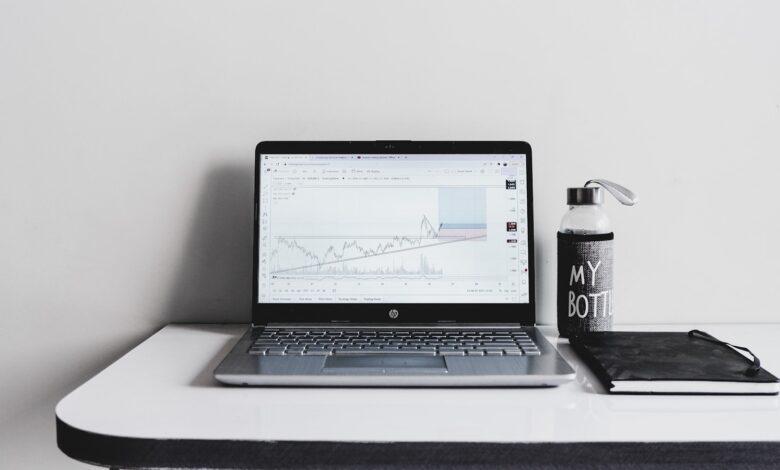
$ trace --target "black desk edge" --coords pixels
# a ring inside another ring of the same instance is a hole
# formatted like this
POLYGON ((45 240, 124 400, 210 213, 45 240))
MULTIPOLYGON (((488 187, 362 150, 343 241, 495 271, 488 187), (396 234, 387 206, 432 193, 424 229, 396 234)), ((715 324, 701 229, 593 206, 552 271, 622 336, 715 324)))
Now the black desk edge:
POLYGON ((690 468, 693 464, 717 468, 748 466, 755 468, 777 468, 780 463, 780 442, 584 442, 560 443, 407 442, 265 441, 132 438, 93 433, 73 427, 56 417, 57 444, 60 450, 73 459, 100 466, 126 468, 170 467, 177 468, 235 468, 240 469, 294 467, 347 467, 352 466, 450 468, 462 467, 479 468, 493 468, 503 466, 518 468, 541 466, 574 468, 578 467, 601 468, 676 466, 690 468))

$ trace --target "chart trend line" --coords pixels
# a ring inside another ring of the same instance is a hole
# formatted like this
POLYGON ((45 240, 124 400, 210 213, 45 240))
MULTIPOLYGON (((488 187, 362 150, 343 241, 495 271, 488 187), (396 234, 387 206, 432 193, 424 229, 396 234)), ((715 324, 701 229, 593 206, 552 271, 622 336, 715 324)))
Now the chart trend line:
MULTIPOLYGON (((478 235, 480 236, 467 237, 435 243, 428 244, 421 246, 412 247, 370 254, 363 256, 358 256, 313 264, 271 271, 272 274, 291 271, 308 268, 328 265, 332 264, 358 260, 379 256, 386 255, 414 250, 429 248, 442 245, 477 239, 481 238, 485 238, 485 235, 478 235)), ((359 247, 353 242, 348 242, 343 246, 354 246, 359 247)), ((297 243, 293 242, 296 245, 297 247, 297 243)))
POLYGON ((443 273, 442 269, 437 267, 429 262, 428 258, 424 254, 420 254, 417 260, 419 263, 418 267, 410 269, 406 268, 403 264, 399 265, 393 263, 389 266, 365 267, 367 268, 355 267, 351 267, 341 262, 337 262, 339 266, 331 266, 326 269, 317 266, 317 271, 309 273, 294 273, 288 276, 276 274, 273 277, 284 278, 297 278, 316 279, 320 280, 327 279, 373 279, 379 277, 383 279, 438 279, 442 277, 443 273))
MULTIPOLYGON (((486 238, 484 233, 468 236, 440 238, 439 231, 430 221, 424 214, 419 225, 419 235, 414 237, 404 236, 394 236, 386 242, 380 243, 373 247, 362 246, 358 240, 345 241, 340 247, 330 245, 323 254, 319 255, 306 246, 301 244, 296 239, 277 238, 277 247, 270 254, 271 260, 276 260, 278 267, 269 274, 291 273, 295 271, 308 270, 312 273, 321 273, 324 266, 352 261, 428 248, 458 242, 486 238), (278 259, 280 255, 280 249, 290 250, 294 252, 305 260, 302 264, 294 267, 282 267, 278 265, 278 259), (434 243, 425 243, 433 239, 438 241, 434 243)), ((370 270, 373 275, 402 274, 441 275, 441 270, 429 265, 425 258, 421 255, 420 262, 420 270, 413 272, 407 271, 402 267, 392 270, 381 268, 370 270)), ((345 274, 346 270, 330 270, 334 274, 345 274)))

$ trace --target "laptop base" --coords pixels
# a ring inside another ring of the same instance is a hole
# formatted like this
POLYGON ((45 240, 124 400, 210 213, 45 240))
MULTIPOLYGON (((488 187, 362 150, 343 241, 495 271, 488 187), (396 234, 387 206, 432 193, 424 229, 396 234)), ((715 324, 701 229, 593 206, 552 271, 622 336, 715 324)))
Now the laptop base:
POLYGON ((239 341, 215 371, 215 379, 226 384, 244 386, 416 387, 552 387, 573 380, 575 373, 546 339, 534 327, 522 327, 523 331, 531 337, 541 353, 537 356, 435 356, 408 354, 370 354, 315 356, 277 356, 248 354, 255 338, 262 328, 251 328, 239 341))

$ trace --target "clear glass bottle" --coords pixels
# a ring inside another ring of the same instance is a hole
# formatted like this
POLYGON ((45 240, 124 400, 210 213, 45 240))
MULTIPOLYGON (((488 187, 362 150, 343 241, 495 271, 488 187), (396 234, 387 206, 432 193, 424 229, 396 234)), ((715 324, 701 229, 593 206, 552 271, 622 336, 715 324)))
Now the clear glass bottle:
POLYGON ((609 218, 603 207, 604 195, 602 187, 615 196, 622 204, 631 205, 636 204, 636 197, 630 190, 611 182, 603 180, 590 180, 583 187, 567 188, 568 210, 562 218, 558 233, 558 328, 561 336, 570 338, 597 331, 608 331, 612 329, 613 319, 613 234, 609 218), (600 187, 587 186, 597 183, 600 187))
MULTIPOLYGON (((569 205, 569 209, 564 215, 561 221, 559 229, 560 233, 577 234, 583 235, 588 234, 601 234, 611 232, 611 224, 608 216, 601 203, 585 204, 578 203, 569 205)), ((597 191, 600 192, 600 188, 589 188, 597 191)), ((601 201, 603 201, 603 196, 600 197, 601 201)))

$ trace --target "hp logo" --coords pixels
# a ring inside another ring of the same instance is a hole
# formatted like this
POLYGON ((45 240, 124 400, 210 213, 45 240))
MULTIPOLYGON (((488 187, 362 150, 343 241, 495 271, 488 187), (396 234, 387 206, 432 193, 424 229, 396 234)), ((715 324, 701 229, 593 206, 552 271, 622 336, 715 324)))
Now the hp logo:
POLYGON ((397 309, 393 309, 389 310, 388 314, 391 319, 395 319, 398 317, 399 313, 397 309))

